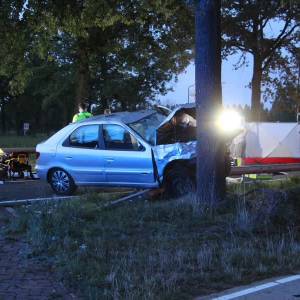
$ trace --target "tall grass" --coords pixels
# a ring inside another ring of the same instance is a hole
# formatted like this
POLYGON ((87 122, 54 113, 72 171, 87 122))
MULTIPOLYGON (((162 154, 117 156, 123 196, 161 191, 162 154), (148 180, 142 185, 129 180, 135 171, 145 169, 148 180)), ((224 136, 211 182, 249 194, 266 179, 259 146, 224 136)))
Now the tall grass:
MULTIPOLYGON (((289 215, 281 217, 278 211, 265 209, 265 205, 257 206, 253 205, 254 201, 269 202, 270 194, 259 194, 257 199, 233 195, 216 211, 208 213, 191 195, 179 200, 153 203, 147 202, 126 205, 113 209, 105 208, 102 202, 94 197, 85 200, 54 204, 35 205, 22 211, 20 217, 10 225, 9 232, 24 231, 34 250, 35 255, 47 255, 67 283, 80 290, 85 299, 188 299, 229 287, 233 285, 263 278, 271 275, 289 273, 300 267, 300 255, 299 224, 296 215, 290 215, 288 210, 283 210, 279 204, 278 209, 289 215), (270 213, 264 222, 257 222, 266 211, 270 213)), ((300 193, 295 192, 287 195, 289 200, 281 198, 277 202, 285 201, 286 208, 298 202, 300 193)), ((275 197, 283 197, 280 193, 275 197)))

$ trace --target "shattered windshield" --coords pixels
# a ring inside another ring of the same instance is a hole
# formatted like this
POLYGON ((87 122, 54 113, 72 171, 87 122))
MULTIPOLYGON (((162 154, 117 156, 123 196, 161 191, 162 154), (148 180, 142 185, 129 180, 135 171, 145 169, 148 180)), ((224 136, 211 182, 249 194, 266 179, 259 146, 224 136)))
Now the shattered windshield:
POLYGON ((152 145, 156 144, 155 143, 155 138, 156 130, 166 117, 166 116, 160 113, 156 112, 147 117, 140 120, 136 122, 129 124, 128 125, 140 135, 149 143, 152 145))

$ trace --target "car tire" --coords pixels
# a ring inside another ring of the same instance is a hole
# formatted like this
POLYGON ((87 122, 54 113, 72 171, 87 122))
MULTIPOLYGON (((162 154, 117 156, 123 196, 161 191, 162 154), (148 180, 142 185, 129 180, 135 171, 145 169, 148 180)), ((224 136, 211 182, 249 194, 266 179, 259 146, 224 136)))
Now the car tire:
POLYGON ((196 190, 196 184, 195 179, 188 171, 185 167, 181 165, 182 166, 175 166, 167 171, 165 175, 164 186, 166 198, 178 198, 186 195, 190 193, 194 193, 196 190))
POLYGON ((59 195, 64 195, 64 196, 68 195, 72 195, 75 191, 76 190, 76 186, 73 179, 65 170, 56 168, 50 171, 48 179, 49 183, 51 186, 54 192, 59 195))

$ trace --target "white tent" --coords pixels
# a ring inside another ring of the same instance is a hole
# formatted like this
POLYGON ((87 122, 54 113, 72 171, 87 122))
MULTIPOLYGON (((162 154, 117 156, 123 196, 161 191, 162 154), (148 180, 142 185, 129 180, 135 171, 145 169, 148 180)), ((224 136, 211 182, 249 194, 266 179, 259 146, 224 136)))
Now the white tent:
POLYGON ((243 158, 245 164, 270 163, 291 163, 300 162, 300 125, 297 123, 247 123, 245 127, 245 131, 235 138, 231 146, 231 151, 233 156, 243 158))

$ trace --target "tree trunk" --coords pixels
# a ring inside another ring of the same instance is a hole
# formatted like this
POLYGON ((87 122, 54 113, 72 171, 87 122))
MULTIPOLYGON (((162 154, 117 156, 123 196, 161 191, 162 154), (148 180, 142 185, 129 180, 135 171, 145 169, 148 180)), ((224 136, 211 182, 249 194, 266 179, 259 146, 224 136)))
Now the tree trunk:
POLYGON ((197 137, 198 141, 197 146, 197 200, 203 202, 211 207, 215 206, 224 196, 225 188, 224 159, 223 155, 224 151, 224 145, 214 126, 214 119, 221 106, 221 82, 220 27, 220 0, 199 0, 196 12, 196 95, 197 121, 197 137))
POLYGON ((6 119, 5 104, 3 100, 1 107, 1 128, 2 134, 5 134, 6 132, 6 119))
POLYGON ((82 102, 86 102, 89 100, 90 92, 90 74, 89 67, 88 54, 86 50, 86 46, 84 40, 80 39, 78 42, 77 63, 78 68, 77 71, 77 82, 76 97, 75 102, 76 106, 75 109, 77 113, 77 108, 78 104, 82 102))
POLYGON ((251 84, 252 92, 251 98, 251 102, 252 120, 254 121, 258 121, 260 120, 261 110, 261 91, 262 71, 262 63, 260 55, 258 53, 254 53, 253 58, 253 75, 251 84))
MULTIPOLYGON (((221 42, 221 0, 215 0, 216 6, 215 8, 216 12, 216 47, 215 70, 215 77, 214 75, 215 81, 214 80, 215 87, 215 91, 214 100, 215 98, 217 108, 222 108, 222 94, 221 71, 222 62, 221 55, 221 51, 222 47, 221 42)), ((217 143, 216 164, 217 164, 216 171, 216 183, 218 190, 217 194, 219 199, 224 199, 226 192, 226 162, 225 156, 227 151, 226 144, 224 140, 218 139, 217 143)))
POLYGON ((215 11, 216 25, 215 23, 216 29, 216 51, 215 64, 214 68, 215 72, 214 81, 215 89, 214 102, 215 100, 217 106, 222 107, 222 93, 221 72, 221 67, 222 63, 221 54, 222 49, 221 34, 221 0, 215 0, 215 11))

